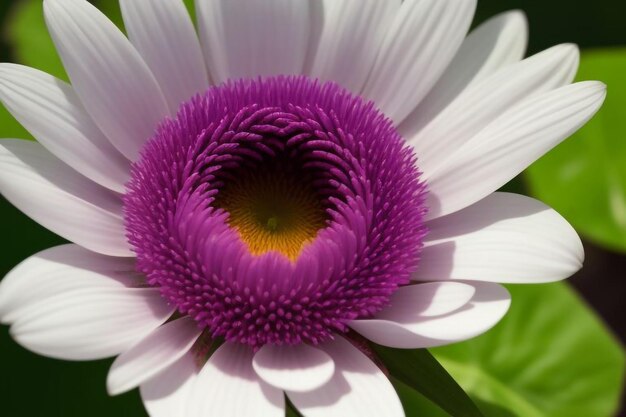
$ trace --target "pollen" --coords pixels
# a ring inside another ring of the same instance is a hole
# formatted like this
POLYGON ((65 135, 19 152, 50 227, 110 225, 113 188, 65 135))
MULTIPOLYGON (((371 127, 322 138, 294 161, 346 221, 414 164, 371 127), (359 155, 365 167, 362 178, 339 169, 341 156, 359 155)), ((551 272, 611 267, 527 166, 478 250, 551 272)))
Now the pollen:
POLYGON ((296 260, 304 247, 315 239, 319 230, 325 226, 327 218, 322 202, 312 187, 306 184, 301 177, 292 173, 276 169, 271 172, 249 173, 230 183, 220 191, 215 204, 229 213, 229 225, 236 230, 253 255, 261 255, 268 252, 280 252, 292 261, 296 260))

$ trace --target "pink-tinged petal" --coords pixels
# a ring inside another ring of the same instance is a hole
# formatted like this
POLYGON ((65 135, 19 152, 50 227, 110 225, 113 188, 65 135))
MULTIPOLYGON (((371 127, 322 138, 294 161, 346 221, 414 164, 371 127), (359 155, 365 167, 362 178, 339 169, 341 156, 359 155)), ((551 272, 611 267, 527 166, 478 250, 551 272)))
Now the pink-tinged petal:
POLYGON ((196 94, 204 92, 209 86, 208 76, 200 44, 192 21, 182 0, 121 0, 120 4, 129 39, 142 56, 156 78, 167 100, 172 112, 176 112, 181 103, 188 100, 196 94))
POLYGON ((476 6, 476 0, 404 0, 383 41, 381 48, 363 92, 364 96, 375 101, 377 106, 398 125, 412 112, 440 78, 460 47, 470 26, 476 6))
POLYGON ((131 160, 137 159, 141 147, 154 133, 157 126, 169 112, 166 102, 154 76, 140 55, 118 28, 103 14, 95 7, 85 0, 44 0, 44 13, 49 30, 74 88, 91 117, 113 144, 118 149, 131 160))
POLYGON ((107 380, 107 387, 110 395, 118 395, 137 387, 173 364, 185 355, 191 348, 202 332, 195 321, 187 316, 164 324, 155 330, 150 335, 133 347, 116 358, 109 372, 107 380))
POLYGON ((606 86, 599 82, 589 81, 567 86, 527 99, 498 118, 456 151, 440 170, 430 174, 428 182, 429 188, 428 204, 430 209, 428 217, 432 219, 456 212, 482 199, 496 190, 518 174, 540 157, 585 124, 600 108, 606 95, 606 86))
POLYGON ((425 173, 426 178, 432 177, 441 168, 446 166, 446 161, 452 158, 458 149, 469 141, 497 118, 527 99, 537 95, 571 83, 578 67, 579 59, 579 51, 575 45, 566 44, 556 46, 508 67, 468 88, 461 94, 429 124, 414 136, 404 136, 413 147, 418 156, 420 169, 425 173))
POLYGON ((203 0, 196 3, 200 36, 206 59, 213 81, 219 84, 229 79, 246 78, 255 78, 261 76, 302 74, 308 49, 310 25, 310 2, 306 0, 203 0))
POLYGON ((284 396, 281 390, 272 387, 262 382, 255 372, 252 365, 253 355, 252 349, 247 346, 239 344, 232 344, 227 342, 218 348, 209 359, 198 376, 188 400, 188 405, 186 409, 186 417, 205 417, 211 415, 223 417, 259 416, 270 417, 283 417, 285 412, 284 396))
POLYGON ((351 323, 352 328, 373 342, 386 346, 406 349, 435 347, 461 341, 475 337, 492 328, 504 316, 510 305, 510 296, 507 290, 498 284, 474 282, 470 284, 475 287, 476 292, 472 299, 465 307, 445 315, 432 317, 416 315, 394 317, 396 320, 380 319, 357 320, 351 323))
POLYGON ((32 306, 17 318, 10 329, 10 333, 18 343, 36 353, 55 358, 69 360, 90 360, 106 358, 120 354, 144 338, 170 317, 174 309, 167 305, 160 295, 158 289, 134 288, 99 288, 90 287, 58 294, 32 306))
POLYGON ((392 385, 382 371, 364 354, 340 336, 335 340, 322 346, 335 362, 335 373, 330 381, 316 390, 304 393, 286 392, 289 398, 303 415, 307 417, 401 417, 405 415, 399 399, 392 385))
POLYGON ((186 409, 191 391, 196 380, 199 371, 199 367, 197 359, 191 352, 187 352, 182 358, 140 386, 140 394, 145 407, 151 417, 188 417, 186 409))
POLYGON ((104 290, 112 288, 120 288, 131 287, 138 284, 134 270, 134 259, 104 256, 87 250, 77 245, 69 244, 47 249, 28 258, 19 264, 4 277, 0 283, 0 321, 4 324, 10 324, 26 312, 33 306, 44 303, 59 294, 85 289, 104 290))
POLYGON ((252 364, 259 377, 267 383, 277 388, 297 392, 305 392, 318 388, 328 382, 333 375, 335 368, 333 359, 321 349, 304 344, 294 346, 286 345, 281 346, 273 345, 265 345, 255 354, 252 364))
POLYGON ((112 190, 122 193, 129 176, 130 162, 118 152, 94 123, 70 85, 50 75, 31 68, 15 64, 3 63, 0 67, 0 99, 12 115, 50 152, 77 171, 93 181, 112 190))
POLYGON ((46 228, 71 241, 93 251, 112 256, 133 256, 126 239, 122 213, 122 202, 120 196, 100 186, 70 168, 34 141, 5 139, 0 141, 0 191, 6 199, 28 216, 46 228))
POLYGON ((318 2, 321 10, 319 17, 313 20, 314 27, 312 32, 320 32, 318 36, 312 39, 310 63, 305 71, 306 75, 326 81, 333 81, 358 94, 362 89, 372 68, 378 52, 388 29, 400 8, 401 0, 324 0, 318 2))
POLYGON ((500 14, 488 20, 470 33, 461 46, 458 52, 440 79, 430 92, 399 128, 404 137, 409 138, 414 136, 466 89, 503 68, 522 59, 526 50, 528 35, 528 24, 524 13, 520 11, 512 11, 500 14))
POLYGON ((539 201, 520 195, 505 193, 494 193, 477 203, 454 214, 428 222, 430 230, 418 270, 412 279, 426 281, 456 279, 517 283, 539 283, 557 281, 569 277, 581 268, 584 257, 583 245, 576 232, 568 222, 555 211, 539 201))

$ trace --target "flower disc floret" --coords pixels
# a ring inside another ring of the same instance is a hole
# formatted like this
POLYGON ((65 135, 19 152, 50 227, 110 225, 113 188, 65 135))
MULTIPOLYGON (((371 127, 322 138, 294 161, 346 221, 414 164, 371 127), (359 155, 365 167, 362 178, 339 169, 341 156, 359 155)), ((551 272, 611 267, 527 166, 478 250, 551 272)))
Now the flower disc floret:
POLYGON ((265 344, 316 344, 332 338, 334 332, 346 332, 349 321, 370 317, 388 305, 390 296, 401 286, 406 284, 417 266, 424 236, 425 189, 413 155, 391 122, 372 104, 333 83, 323 83, 304 77, 279 77, 236 81, 212 88, 182 106, 175 119, 165 121, 142 151, 141 157, 132 167, 132 177, 124 200, 127 235, 136 253, 138 270, 146 275, 149 284, 160 288, 164 297, 182 313, 191 316, 213 336, 259 348, 265 344))

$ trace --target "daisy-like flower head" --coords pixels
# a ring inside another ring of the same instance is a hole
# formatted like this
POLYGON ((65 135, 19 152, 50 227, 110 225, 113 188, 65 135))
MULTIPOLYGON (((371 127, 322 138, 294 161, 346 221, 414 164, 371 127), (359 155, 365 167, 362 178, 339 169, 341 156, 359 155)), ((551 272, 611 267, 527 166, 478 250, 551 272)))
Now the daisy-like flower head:
POLYGON ((164 123, 134 166, 125 200, 127 237, 137 255, 137 267, 178 311, 191 317, 215 337, 257 348, 270 344, 279 345, 316 344, 333 339, 335 332, 346 332, 352 320, 373 315, 386 307, 399 286, 408 284, 417 265, 424 235, 424 184, 420 183, 415 158, 392 124, 372 104, 355 97, 334 83, 321 84, 306 77, 280 77, 257 81, 247 80, 211 88, 207 93, 182 106, 175 120, 164 123))
POLYGON ((579 62, 576 46, 560 45, 523 60, 528 30, 522 12, 498 15, 466 35, 476 7, 472 0, 196 0, 200 39, 181 0, 120 0, 128 38, 86 0, 43 0, 46 20, 72 85, 39 71, 14 64, 0 64, 0 100, 39 142, 6 139, 0 142, 0 191, 25 214, 73 243, 39 252, 16 267, 0 284, 0 318, 18 343, 40 354, 75 361, 117 356, 107 380, 111 395, 139 387, 148 412, 154 417, 282 416, 286 395, 305 416, 403 416, 403 409, 393 388, 362 339, 399 349, 432 347, 471 338, 493 327, 510 307, 509 293, 496 282, 519 283, 549 282, 566 278, 582 266, 582 244, 571 226, 554 211, 534 199, 495 191, 592 117, 604 99, 605 87, 596 81, 571 84, 579 62))

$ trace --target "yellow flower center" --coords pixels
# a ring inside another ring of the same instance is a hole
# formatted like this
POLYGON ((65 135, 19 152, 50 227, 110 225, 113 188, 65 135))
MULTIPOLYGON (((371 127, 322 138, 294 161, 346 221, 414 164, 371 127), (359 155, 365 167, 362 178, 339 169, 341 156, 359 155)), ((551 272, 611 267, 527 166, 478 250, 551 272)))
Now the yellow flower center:
POLYGON ((241 238, 247 245, 252 254, 257 255, 273 251, 280 252, 292 260, 297 259, 304 246, 315 238, 319 230, 325 226, 327 218, 322 202, 314 190, 303 181, 299 173, 267 172, 259 174, 247 174, 237 180, 231 181, 220 191, 217 197, 216 205, 229 213, 229 225, 237 230, 241 238))

